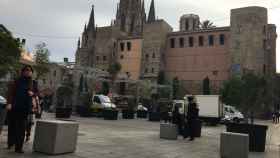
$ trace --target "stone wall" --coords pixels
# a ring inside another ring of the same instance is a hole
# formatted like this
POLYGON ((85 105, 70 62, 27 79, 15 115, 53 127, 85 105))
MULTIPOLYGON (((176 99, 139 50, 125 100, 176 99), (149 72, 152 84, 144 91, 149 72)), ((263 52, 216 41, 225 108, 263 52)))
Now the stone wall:
POLYGON ((148 78, 156 80, 157 77, 160 70, 162 70, 164 66, 164 59, 163 61, 164 54, 166 47, 166 42, 167 34, 171 32, 172 32, 172 27, 167 23, 163 20, 157 20, 157 21, 147 24, 145 24, 143 34, 143 46, 142 67, 142 77, 144 78, 148 78))
POLYGON ((231 10, 231 28, 230 32, 231 36, 230 45, 230 49, 232 64, 232 74, 239 74, 249 70, 257 73, 258 74, 263 74, 264 70, 265 60, 264 54, 265 56, 264 44, 266 32, 265 30, 267 23, 268 19, 267 14, 267 9, 262 7, 246 7, 244 8, 240 8, 231 10))

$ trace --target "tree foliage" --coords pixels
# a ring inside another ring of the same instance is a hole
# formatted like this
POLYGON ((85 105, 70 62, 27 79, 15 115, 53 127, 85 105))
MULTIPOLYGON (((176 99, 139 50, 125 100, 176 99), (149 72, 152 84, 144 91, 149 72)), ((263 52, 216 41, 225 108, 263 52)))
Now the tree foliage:
POLYGON ((202 21, 200 24, 200 28, 203 29, 207 29, 213 28, 217 27, 213 24, 214 23, 209 20, 204 20, 206 21, 202 21))
POLYGON ((221 89, 222 101, 226 104, 238 107, 253 119, 254 117, 254 113, 258 110, 265 104, 265 100, 266 96, 265 92, 267 85, 266 79, 262 76, 258 76, 252 73, 249 73, 245 74, 241 77, 234 77, 229 80, 225 82, 223 88, 221 89))
POLYGON ((38 44, 35 47, 35 60, 36 66, 35 64, 34 68, 37 74, 36 78, 37 80, 40 79, 51 70, 49 70, 49 65, 50 61, 49 60, 50 52, 48 48, 46 43, 43 42, 38 44))
POLYGON ((11 33, 1 24, 0 25, 0 78, 4 77, 8 72, 14 72, 18 70, 19 64, 20 55, 21 55, 20 45, 19 41, 14 39, 11 33))
POLYGON ((108 71, 111 76, 112 81, 114 82, 114 81, 117 77, 118 73, 121 71, 122 67, 120 63, 116 62, 112 63, 109 67, 108 71))
POLYGON ((178 77, 175 77, 173 80, 172 84, 173 94, 173 99, 178 99, 180 83, 178 77))
POLYGON ((164 71, 160 71, 158 75, 158 79, 157 83, 160 84, 165 84, 165 75, 164 71))

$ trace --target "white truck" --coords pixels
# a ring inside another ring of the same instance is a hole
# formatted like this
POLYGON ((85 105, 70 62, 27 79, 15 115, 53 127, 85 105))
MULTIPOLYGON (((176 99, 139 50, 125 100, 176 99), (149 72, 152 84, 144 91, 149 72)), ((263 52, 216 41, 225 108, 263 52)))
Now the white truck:
MULTIPOLYGON (((224 110, 223 105, 220 100, 219 97, 219 95, 195 95, 194 97, 199 109, 199 119, 203 121, 204 122, 209 123, 213 125, 220 123, 220 121, 224 116, 224 110)), ((185 104, 188 105, 188 96, 189 95, 185 96, 185 104)))

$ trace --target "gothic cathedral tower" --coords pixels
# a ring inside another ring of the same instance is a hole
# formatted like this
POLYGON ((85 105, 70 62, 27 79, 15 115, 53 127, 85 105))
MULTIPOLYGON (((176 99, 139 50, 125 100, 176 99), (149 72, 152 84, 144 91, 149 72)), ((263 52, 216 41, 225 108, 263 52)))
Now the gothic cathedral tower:
POLYGON ((120 3, 118 4, 118 8, 116 16, 116 23, 115 21, 116 26, 120 28, 120 30, 129 34, 130 35, 141 35, 143 30, 143 26, 146 21, 146 16, 144 4, 144 0, 120 0, 120 3))

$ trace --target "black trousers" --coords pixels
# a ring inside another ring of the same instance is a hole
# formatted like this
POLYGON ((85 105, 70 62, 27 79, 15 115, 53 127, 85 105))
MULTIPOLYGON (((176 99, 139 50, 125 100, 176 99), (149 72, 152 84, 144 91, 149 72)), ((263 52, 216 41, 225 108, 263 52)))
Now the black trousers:
POLYGON ((15 146, 15 150, 17 151, 22 150, 23 145, 24 141, 26 128, 27 120, 27 115, 21 112, 10 111, 8 115, 8 147, 10 147, 15 146))
POLYGON ((189 135, 191 139, 194 139, 195 137, 195 120, 188 120, 187 127, 188 125, 189 131, 189 135))

